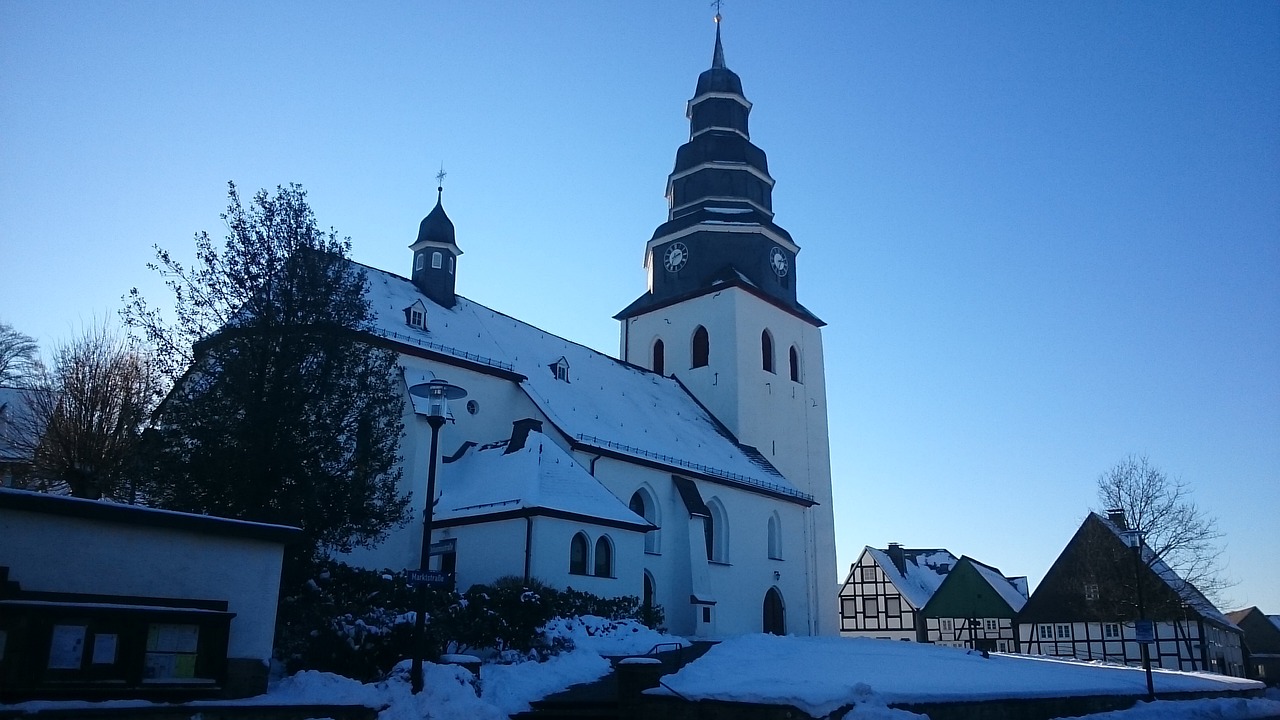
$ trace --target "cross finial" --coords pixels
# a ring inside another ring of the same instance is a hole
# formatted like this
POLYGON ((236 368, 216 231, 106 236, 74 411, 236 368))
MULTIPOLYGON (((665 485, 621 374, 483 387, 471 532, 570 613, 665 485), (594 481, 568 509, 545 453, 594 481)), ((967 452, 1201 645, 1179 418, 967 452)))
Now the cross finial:
POLYGON ((440 170, 435 176, 438 182, 438 195, 442 193, 443 185, 443 181, 447 174, 444 169, 443 164, 441 162, 440 170))
POLYGON ((718 24, 721 20, 721 12, 723 0, 712 0, 710 6, 714 8, 716 12, 715 11, 714 21, 718 24))

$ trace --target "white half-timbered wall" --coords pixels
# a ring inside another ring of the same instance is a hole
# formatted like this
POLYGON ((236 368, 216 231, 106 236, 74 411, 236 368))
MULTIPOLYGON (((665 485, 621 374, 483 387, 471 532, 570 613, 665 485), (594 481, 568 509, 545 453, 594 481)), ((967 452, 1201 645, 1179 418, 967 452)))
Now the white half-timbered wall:
MULTIPOLYGON (((1065 622, 1061 623, 1019 623, 1018 637, 1023 653, 1115 662, 1133 665, 1141 664, 1141 649, 1135 638, 1134 623, 1065 622)), ((1149 650, 1152 667, 1185 671, 1207 671, 1243 677, 1243 657, 1238 636, 1196 619, 1154 622, 1155 639, 1149 650)))
POLYGON ((1013 619, 1008 618, 990 617, 992 618, 925 618, 925 642, 951 647, 989 649, 999 652, 1018 652, 1018 641, 1013 619))
POLYGON ((845 636, 918 641, 917 610, 898 590, 871 555, 865 550, 854 565, 839 594, 840 616, 840 635, 845 636))

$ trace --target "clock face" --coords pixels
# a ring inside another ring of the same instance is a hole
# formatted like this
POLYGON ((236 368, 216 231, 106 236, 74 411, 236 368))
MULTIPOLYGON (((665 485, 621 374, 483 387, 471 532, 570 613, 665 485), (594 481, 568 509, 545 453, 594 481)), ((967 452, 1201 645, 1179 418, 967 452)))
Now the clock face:
POLYGON ((769 252, 769 265, 778 277, 782 277, 786 275, 788 271, 788 262, 786 254, 779 248, 775 247, 769 252))
POLYGON ((686 245, 680 242, 675 242, 668 247, 664 255, 664 264, 667 271, 672 272, 677 272, 684 267, 687 262, 689 255, 689 251, 686 245))

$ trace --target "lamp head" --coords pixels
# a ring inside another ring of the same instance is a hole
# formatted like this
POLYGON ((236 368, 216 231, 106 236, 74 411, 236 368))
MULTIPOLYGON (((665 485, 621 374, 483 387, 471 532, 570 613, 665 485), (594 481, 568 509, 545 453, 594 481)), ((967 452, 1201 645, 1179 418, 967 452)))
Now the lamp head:
POLYGON ((434 379, 428 382, 414 385, 409 388, 410 395, 425 398, 428 402, 426 417, 433 418, 448 418, 448 401, 466 397, 466 391, 441 379, 434 379))

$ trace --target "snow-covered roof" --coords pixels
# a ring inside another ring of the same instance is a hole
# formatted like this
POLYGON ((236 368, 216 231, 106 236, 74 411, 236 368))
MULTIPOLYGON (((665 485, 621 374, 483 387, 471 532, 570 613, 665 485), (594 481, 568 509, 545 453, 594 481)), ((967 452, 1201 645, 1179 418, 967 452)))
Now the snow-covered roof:
MULTIPOLYGON (((1219 623, 1229 628, 1239 630, 1239 627, 1228 618, 1192 584, 1183 579, 1143 542, 1142 549, 1143 561, 1153 570, 1162 581, 1178 594, 1181 600, 1204 617, 1219 623)), ((1115 535, 1117 539, 1123 542, 1122 530, 1105 517, 1093 512, 1093 516, 1115 535)))
POLYGON ((813 497, 797 489, 757 452, 734 441, 725 429, 675 380, 643 369, 549 333, 460 296, 452 308, 440 306, 422 294, 410 280, 367 266, 370 305, 376 314, 374 332, 387 339, 522 377, 515 380, 556 428, 576 444, 663 465, 677 471, 684 470, 809 503, 813 497), (419 300, 431 308, 426 331, 406 325, 403 310, 419 300), (562 357, 572 368, 568 381, 557 379, 551 365, 562 357))
POLYGON ((1267 618, 1275 625, 1278 630, 1280 630, 1280 615, 1268 615, 1267 618))
POLYGON ((956 566, 957 558, 945 549, 902 549, 904 566, 901 571, 890 558, 888 551, 867 546, 864 550, 872 557, 903 596, 917 610, 923 608, 931 598, 947 575, 956 566))
POLYGON ((1027 597, 1021 593, 1011 580, 1007 578, 997 569, 969 558, 973 566, 979 574, 999 595, 1010 607, 1015 612, 1020 611, 1027 601, 1027 597))
POLYGON ((507 454, 509 439, 469 449, 449 465, 449 471, 440 475, 440 499, 434 514, 435 520, 443 526, 457 520, 510 513, 514 511, 533 510, 590 517, 604 524, 634 528, 643 531, 654 527, 633 512, 561 448, 540 432, 529 431, 523 447, 507 454))

